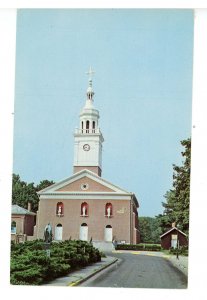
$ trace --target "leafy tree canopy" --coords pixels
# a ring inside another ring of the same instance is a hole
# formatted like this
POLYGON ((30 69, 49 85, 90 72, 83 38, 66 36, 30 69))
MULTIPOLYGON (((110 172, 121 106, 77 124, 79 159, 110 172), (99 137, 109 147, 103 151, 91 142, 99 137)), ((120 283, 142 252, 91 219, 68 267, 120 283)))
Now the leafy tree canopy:
POLYGON ((184 159, 181 166, 173 165, 173 180, 172 189, 166 192, 165 197, 166 201, 161 204, 164 208, 163 214, 158 215, 157 217, 160 223, 163 232, 170 228, 172 223, 175 222, 177 227, 181 230, 188 234, 189 226, 189 214, 190 192, 190 179, 191 157, 191 139, 181 141, 181 145, 184 147, 184 151, 180 153, 184 159))
POLYGON ((39 199, 37 195, 37 192, 49 186, 54 183, 53 181, 45 180, 41 181, 40 183, 35 186, 34 183, 25 183, 27 182, 21 180, 20 176, 17 174, 13 174, 12 193, 12 204, 16 204, 22 207, 27 209, 28 205, 28 202, 30 202, 32 207, 32 211, 35 212, 39 209, 38 208, 39 199))
POLYGON ((141 243, 156 243, 154 244, 160 243, 160 236, 162 232, 161 232, 159 220, 157 218, 147 217, 139 217, 139 226, 141 237, 141 243))

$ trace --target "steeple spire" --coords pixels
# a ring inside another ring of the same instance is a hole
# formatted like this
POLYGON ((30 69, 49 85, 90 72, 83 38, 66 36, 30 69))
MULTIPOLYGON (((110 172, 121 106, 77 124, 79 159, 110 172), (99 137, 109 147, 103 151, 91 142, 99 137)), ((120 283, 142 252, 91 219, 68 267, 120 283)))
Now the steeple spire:
POLYGON ((91 65, 89 68, 89 71, 85 73, 88 75, 89 75, 89 82, 93 80, 92 79, 93 74, 95 74, 94 70, 93 72, 91 65))
POLYGON ((93 101, 94 91, 93 93, 92 82, 92 78, 93 74, 95 74, 94 70, 93 72, 91 65, 89 68, 89 71, 85 73, 89 76, 89 85, 87 91, 87 100, 93 101))

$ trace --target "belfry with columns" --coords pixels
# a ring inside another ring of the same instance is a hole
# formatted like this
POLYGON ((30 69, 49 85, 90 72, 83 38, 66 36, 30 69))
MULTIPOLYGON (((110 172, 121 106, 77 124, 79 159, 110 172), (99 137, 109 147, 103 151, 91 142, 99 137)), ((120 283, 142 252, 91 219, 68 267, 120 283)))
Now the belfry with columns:
POLYGON ((104 139, 99 126, 99 112, 94 106, 94 93, 92 85, 92 74, 94 73, 90 67, 88 74, 89 76, 89 84, 86 93, 86 101, 84 106, 80 113, 79 127, 75 129, 74 138, 74 154, 73 175, 38 192, 40 201, 37 216, 34 237, 39 239, 43 238, 45 226, 50 223, 52 227, 53 239, 57 241, 72 239, 79 239, 88 241, 92 240, 94 245, 103 250, 108 250, 113 248, 113 240, 119 243, 136 244, 140 242, 140 236, 138 222, 138 201, 134 193, 129 192, 106 180, 101 177, 102 171, 102 146, 104 139))

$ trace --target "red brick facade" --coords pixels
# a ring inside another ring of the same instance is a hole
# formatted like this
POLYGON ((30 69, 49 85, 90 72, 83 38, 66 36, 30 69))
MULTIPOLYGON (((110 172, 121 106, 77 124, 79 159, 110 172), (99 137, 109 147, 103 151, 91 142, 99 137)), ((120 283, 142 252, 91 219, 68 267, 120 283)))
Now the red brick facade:
POLYGON ((87 193, 92 192, 114 192, 114 190, 110 189, 111 188, 105 186, 102 184, 98 183, 95 181, 91 179, 86 176, 84 176, 84 177, 73 182, 59 189, 58 190, 58 191, 78 192, 82 192, 83 190, 87 193), (84 185, 86 185, 86 187, 84 190, 84 185))
POLYGON ((23 240, 27 240, 28 236, 32 237, 34 233, 35 219, 36 218, 35 214, 28 211, 27 210, 17 206, 18 205, 13 205, 13 207, 18 207, 19 211, 20 210, 22 211, 19 213, 12 213, 11 222, 13 230, 11 233, 11 240, 18 242, 19 239, 25 241, 23 240))
MULTIPOLYGON (((89 170, 93 172, 99 176, 101 176, 101 171, 100 167, 96 166, 87 166, 88 171, 89 170)), ((87 167, 80 166, 74 166, 73 169, 73 173, 75 173, 79 172, 84 169, 87 167)))
POLYGON ((112 228, 112 238, 117 240, 135 244, 139 242, 138 219, 137 209, 138 205, 136 198, 133 194, 121 190, 97 176, 93 173, 87 170, 78 173, 74 175, 63 183, 57 184, 40 192, 39 210, 37 214, 37 221, 35 231, 37 238, 43 238, 45 226, 50 223, 53 230, 54 239, 56 239, 57 224, 61 229, 61 234, 63 241, 70 238, 75 239, 80 239, 81 224, 87 225, 87 240, 101 241, 105 241, 105 234, 106 226, 112 228), (83 203, 87 204, 86 216, 83 216, 81 209, 83 203), (109 217, 106 213, 106 206, 110 204, 112 214, 109 217), (62 214, 57 215, 57 205, 61 204, 61 208, 62 214), (81 188, 84 183, 87 187, 87 191, 81 188), (82 178, 79 177, 82 172, 82 178))

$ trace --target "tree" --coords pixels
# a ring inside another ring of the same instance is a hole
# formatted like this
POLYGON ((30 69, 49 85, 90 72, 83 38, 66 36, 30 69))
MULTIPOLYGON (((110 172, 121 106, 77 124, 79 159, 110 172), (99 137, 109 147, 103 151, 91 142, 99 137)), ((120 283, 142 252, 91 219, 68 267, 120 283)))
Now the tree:
POLYGON ((188 234, 189 226, 189 214, 190 192, 190 177, 191 155, 191 139, 181 141, 181 145, 186 149, 181 153, 184 159, 181 166, 173 165, 173 188, 164 195, 166 202, 162 203, 164 210, 163 215, 157 216, 163 231, 170 228, 172 222, 176 222, 176 226, 181 230, 188 234))
POLYGON ((22 181, 21 180, 19 175, 13 174, 12 194, 12 204, 16 204, 24 208, 26 208, 28 207, 28 203, 29 201, 32 205, 32 209, 35 211, 36 211, 38 203, 38 197, 35 190, 34 183, 31 183, 27 184, 26 182, 22 181))
POLYGON ((46 180, 42 180, 44 181, 40 181, 40 183, 36 186, 36 190, 37 192, 41 190, 46 188, 47 187, 55 183, 52 181, 46 180))
POLYGON ((166 232, 166 230, 168 230, 172 227, 172 223, 175 221, 174 210, 174 206, 176 202, 174 190, 168 190, 164 196, 166 200, 166 202, 162 202, 162 206, 164 207, 164 211, 163 215, 161 214, 160 213, 157 217, 161 230, 162 233, 166 232))
POLYGON ((191 140, 189 139, 187 140, 181 141, 182 146, 184 146, 186 151, 182 152, 182 155, 185 159, 184 163, 183 161, 183 166, 179 167, 175 165, 174 164, 173 170, 174 168, 173 181, 173 185, 175 193, 175 200, 176 200, 174 208, 175 222, 179 225, 181 230, 188 232, 189 228, 189 214, 190 192, 190 181, 191 159, 191 140))
POLYGON ((37 193, 37 191, 38 191, 54 183, 53 181, 44 180, 40 182, 41 183, 36 186, 35 187, 34 183, 27 183, 23 181, 21 181, 20 176, 16 174, 13 174, 12 193, 12 204, 16 204, 22 207, 27 209, 28 207, 28 202, 30 202, 31 203, 32 211, 35 212, 38 210, 38 206, 39 200, 37 193))
POLYGON ((139 217, 139 225, 140 235, 140 239, 142 243, 145 242, 151 242, 151 235, 150 222, 150 218, 148 217, 139 217))
POLYGON ((161 231, 159 224, 159 222, 156 218, 148 217, 139 217, 139 225, 141 242, 144 243, 160 243, 160 239, 161 231))

